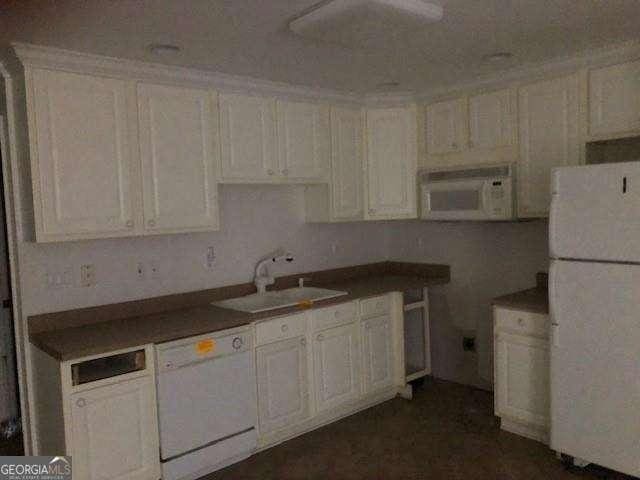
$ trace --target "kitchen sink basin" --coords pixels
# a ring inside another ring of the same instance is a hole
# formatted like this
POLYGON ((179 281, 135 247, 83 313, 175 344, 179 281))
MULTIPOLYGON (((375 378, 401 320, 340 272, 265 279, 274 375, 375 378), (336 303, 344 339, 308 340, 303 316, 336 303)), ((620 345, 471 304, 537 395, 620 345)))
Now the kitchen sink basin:
POLYGON ((225 308, 251 313, 257 313, 297 305, 303 302, 313 302, 337 297, 347 295, 347 292, 311 287, 298 287, 288 289, 263 293, 258 293, 217 302, 214 302, 213 305, 225 308))

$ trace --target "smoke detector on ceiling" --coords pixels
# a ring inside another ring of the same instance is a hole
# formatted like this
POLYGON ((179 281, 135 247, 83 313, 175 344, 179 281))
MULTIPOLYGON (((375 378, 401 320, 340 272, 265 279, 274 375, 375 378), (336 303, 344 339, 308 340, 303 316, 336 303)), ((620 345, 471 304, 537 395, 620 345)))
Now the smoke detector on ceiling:
POLYGON ((401 43, 407 35, 412 35, 427 24, 439 21, 443 16, 443 8, 438 4, 422 0, 331 0, 322 3, 289 23, 290 30, 303 37, 317 41, 337 44, 351 48, 382 48, 401 43))

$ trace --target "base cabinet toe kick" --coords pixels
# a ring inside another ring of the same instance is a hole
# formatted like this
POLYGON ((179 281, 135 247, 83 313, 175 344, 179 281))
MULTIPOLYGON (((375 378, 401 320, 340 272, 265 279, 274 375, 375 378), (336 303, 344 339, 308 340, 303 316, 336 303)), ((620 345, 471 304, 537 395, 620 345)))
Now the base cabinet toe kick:
POLYGON ((402 293, 394 292, 263 320, 241 327, 159 344, 153 344, 67 361, 58 361, 34 346, 33 358, 36 375, 36 417, 38 421, 38 438, 35 455, 72 455, 74 478, 81 480, 105 479, 105 467, 110 469, 108 477, 120 480, 192 480, 246 458, 257 452, 394 397, 407 388, 404 355, 404 314, 402 293))

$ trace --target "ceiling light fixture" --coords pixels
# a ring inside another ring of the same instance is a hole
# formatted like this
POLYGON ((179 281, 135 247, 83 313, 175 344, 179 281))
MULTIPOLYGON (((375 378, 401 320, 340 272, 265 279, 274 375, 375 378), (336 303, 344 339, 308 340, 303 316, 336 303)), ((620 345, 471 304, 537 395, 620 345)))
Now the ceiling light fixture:
POLYGON ((179 46, 171 44, 166 44, 154 43, 156 44, 151 44, 147 47, 150 53, 157 55, 173 55, 178 53, 182 50, 179 46))
POLYGON ((496 53, 487 54, 482 57, 483 62, 488 63, 498 63, 506 61, 512 58, 513 54, 510 52, 494 52, 496 53))
POLYGON ((441 20, 443 16, 443 7, 437 4, 424 0, 331 0, 327 2, 321 2, 319 6, 311 10, 290 22, 289 27, 295 33, 302 35, 309 29, 311 29, 320 24, 346 14, 351 10, 364 6, 378 6, 385 7, 417 17, 428 22, 436 22, 441 20))

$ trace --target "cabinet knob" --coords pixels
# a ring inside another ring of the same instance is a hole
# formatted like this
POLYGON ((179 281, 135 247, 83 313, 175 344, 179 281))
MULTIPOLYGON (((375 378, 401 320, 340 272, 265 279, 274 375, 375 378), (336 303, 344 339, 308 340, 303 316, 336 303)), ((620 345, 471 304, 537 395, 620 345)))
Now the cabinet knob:
POLYGON ((371 208, 369 210, 369 214, 373 214, 377 211, 375 209, 371 208))
POLYGON ((468 143, 469 148, 473 148, 474 147, 474 143, 471 139, 468 143))
POLYGON ((86 400, 83 398, 79 398, 76 402, 77 407, 81 408, 85 407, 86 403, 86 400))
POLYGON ((337 318, 339 317, 339 311, 336 310, 334 313, 334 317, 337 318))
POLYGON ((268 169, 270 170, 267 170, 267 174, 270 176, 274 175, 274 171, 272 169, 268 169))
POLYGON ((457 149, 458 148, 458 144, 455 142, 454 141, 451 145, 451 146, 453 149, 457 149))
POLYGON ((319 341, 325 340, 324 339, 324 338, 323 334, 318 334, 317 339, 319 341))
POLYGON ((153 227, 155 227, 156 223, 155 220, 149 220, 148 222, 148 226, 153 227))
POLYGON ((289 170, 288 169, 284 169, 283 171, 282 169, 282 174, 286 176, 287 175, 289 174, 289 170))
POLYGON ((127 228, 132 228, 133 226, 133 221, 131 220, 126 221, 126 224, 125 224, 127 228))
POLYGON ((242 338, 240 337, 235 337, 232 342, 232 347, 236 350, 240 349, 244 343, 242 338))
POLYGON ((288 330, 288 325, 284 324, 281 327, 281 331, 283 332, 287 332, 288 330))
POLYGON ((518 324, 518 325, 522 326, 524 323, 524 319, 522 318, 518 318, 517 322, 518 324))
POLYGON ((371 325, 368 321, 366 324, 365 322, 365 326, 364 324, 366 330, 370 330, 371 329, 371 325))
POLYGON ((301 345, 305 346, 306 344, 307 343, 305 338, 302 338, 300 342, 301 344, 301 345))

